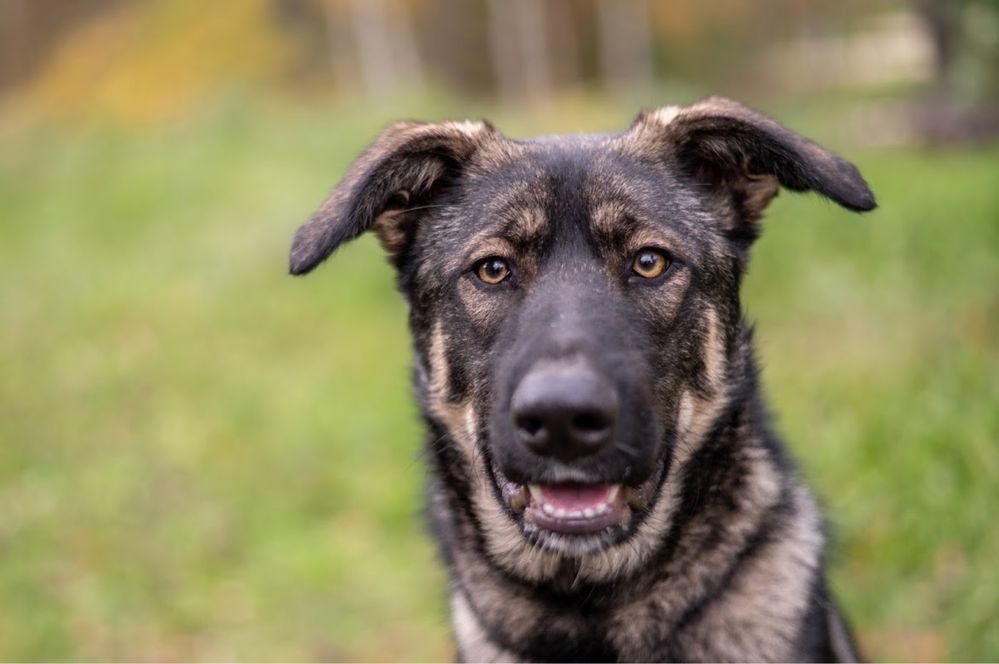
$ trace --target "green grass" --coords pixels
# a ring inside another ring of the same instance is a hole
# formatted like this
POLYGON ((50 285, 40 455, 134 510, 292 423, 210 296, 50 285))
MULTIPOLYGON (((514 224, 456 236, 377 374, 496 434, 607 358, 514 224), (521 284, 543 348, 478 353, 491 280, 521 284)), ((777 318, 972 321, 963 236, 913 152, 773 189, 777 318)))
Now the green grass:
MULTIPOLYGON (((451 656, 445 580, 419 516, 423 487, 419 424, 409 389, 405 312, 375 242, 363 238, 308 280, 293 280, 284 274, 290 238, 359 149, 390 115, 442 117, 443 110, 425 104, 372 117, 348 108, 225 108, 178 125, 149 131, 36 127, 0 135, 0 659, 439 659, 451 656)), ((833 581, 873 658, 999 658, 999 530, 990 523, 999 488, 999 148, 943 152, 849 150, 878 193, 881 210, 856 218, 815 197, 784 194, 774 203, 748 279, 744 303, 755 321, 771 404, 809 479, 823 497, 836 530, 833 581)), ((519 134, 625 125, 629 112, 579 114, 510 115, 498 124, 519 134)))

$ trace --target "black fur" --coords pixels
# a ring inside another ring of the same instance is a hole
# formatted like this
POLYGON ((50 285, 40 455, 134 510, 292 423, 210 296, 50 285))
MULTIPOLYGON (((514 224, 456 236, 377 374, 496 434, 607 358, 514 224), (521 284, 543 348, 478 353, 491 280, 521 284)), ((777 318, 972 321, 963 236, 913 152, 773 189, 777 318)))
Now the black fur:
POLYGON ((416 356, 415 381, 428 429, 427 448, 431 474, 428 516, 451 575, 459 655, 467 660, 513 658, 538 661, 855 659, 859 656, 825 583, 822 520, 767 418, 759 387, 749 328, 742 320, 739 289, 762 212, 779 187, 815 191, 854 211, 872 210, 875 199, 853 164, 734 102, 714 97, 689 107, 645 112, 625 133, 510 141, 486 123, 394 124, 361 156, 314 218, 299 230, 292 249, 291 273, 306 274, 345 241, 373 228, 398 270, 399 288, 408 301, 416 356), (556 516, 541 509, 552 496, 584 484, 608 497, 556 516), (497 282, 483 276, 482 265, 501 266, 497 282), (660 271, 647 274, 637 268, 643 258, 660 271))

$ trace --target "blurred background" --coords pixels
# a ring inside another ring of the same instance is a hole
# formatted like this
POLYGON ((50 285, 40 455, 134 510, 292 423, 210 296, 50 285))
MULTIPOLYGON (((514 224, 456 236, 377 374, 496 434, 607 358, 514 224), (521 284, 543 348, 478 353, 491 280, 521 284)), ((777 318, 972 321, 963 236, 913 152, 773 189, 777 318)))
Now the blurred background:
POLYGON ((452 657, 444 575, 420 516, 424 479, 419 418, 410 394, 405 312, 375 241, 362 238, 307 280, 286 277, 286 254, 293 231, 315 209, 358 151, 391 119, 489 118, 509 135, 624 129, 639 109, 721 93, 748 103, 857 162, 879 198, 880 210, 859 218, 813 196, 784 193, 772 205, 746 286, 745 306, 757 326, 766 387, 779 424, 831 515, 833 582, 870 657, 877 660, 996 660, 999 647, 999 335, 999 4, 993 1, 729 0, 330 0, 0 0, 0 660, 433 660, 452 657))

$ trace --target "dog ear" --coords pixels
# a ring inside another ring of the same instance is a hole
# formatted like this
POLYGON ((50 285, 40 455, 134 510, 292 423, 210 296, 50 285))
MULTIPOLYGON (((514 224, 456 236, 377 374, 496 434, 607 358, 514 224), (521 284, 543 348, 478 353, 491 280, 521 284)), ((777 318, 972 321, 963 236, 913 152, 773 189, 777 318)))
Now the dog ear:
POLYGON ((640 144, 647 145, 651 139, 660 150, 664 148, 682 170, 697 184, 706 187, 710 203, 733 224, 730 229, 734 235, 755 238, 757 231, 757 222, 780 186, 796 191, 814 190, 852 211, 869 211, 876 207, 875 198, 855 166, 828 150, 799 135, 784 128, 772 120, 728 99, 713 96, 685 108, 667 107, 640 114, 630 131, 638 135, 640 144))
POLYGON ((390 126, 362 153, 317 212, 296 233, 290 253, 290 272, 296 276, 307 273, 332 254, 339 245, 369 229, 374 229, 386 250, 392 255, 400 254, 412 236, 414 218, 444 181, 459 175, 464 165, 484 141, 497 133, 487 122, 444 123, 440 124, 401 122, 390 126))

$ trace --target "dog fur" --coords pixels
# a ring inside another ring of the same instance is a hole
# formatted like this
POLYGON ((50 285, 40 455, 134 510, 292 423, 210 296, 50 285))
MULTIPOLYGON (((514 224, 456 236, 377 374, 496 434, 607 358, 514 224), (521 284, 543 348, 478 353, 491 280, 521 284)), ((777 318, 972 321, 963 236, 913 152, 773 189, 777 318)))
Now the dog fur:
POLYGON ((313 218, 298 231, 291 252, 291 273, 306 274, 343 243, 370 229, 377 234, 397 271, 399 288, 408 303, 415 358, 414 377, 427 427, 426 449, 430 465, 429 517, 451 577, 451 604, 459 658, 475 661, 777 661, 856 660, 859 654, 825 581, 823 519, 768 420, 757 379, 750 326, 742 318, 739 290, 764 209, 780 188, 816 192, 855 212, 874 209, 875 199, 854 165, 738 103, 715 97, 687 107, 667 107, 641 114, 623 133, 510 140, 485 122, 393 124, 361 155, 313 218), (531 452, 511 427, 512 393, 537 366, 579 360, 615 390, 617 406, 613 442, 591 455, 566 462, 531 452), (539 482, 619 482, 627 494, 626 521, 591 537, 548 532, 532 522, 526 485, 539 482), (628 261, 650 246, 667 260, 667 270, 653 281, 636 276, 628 261), (500 284, 485 284, 475 269, 498 256, 511 270, 500 284))

